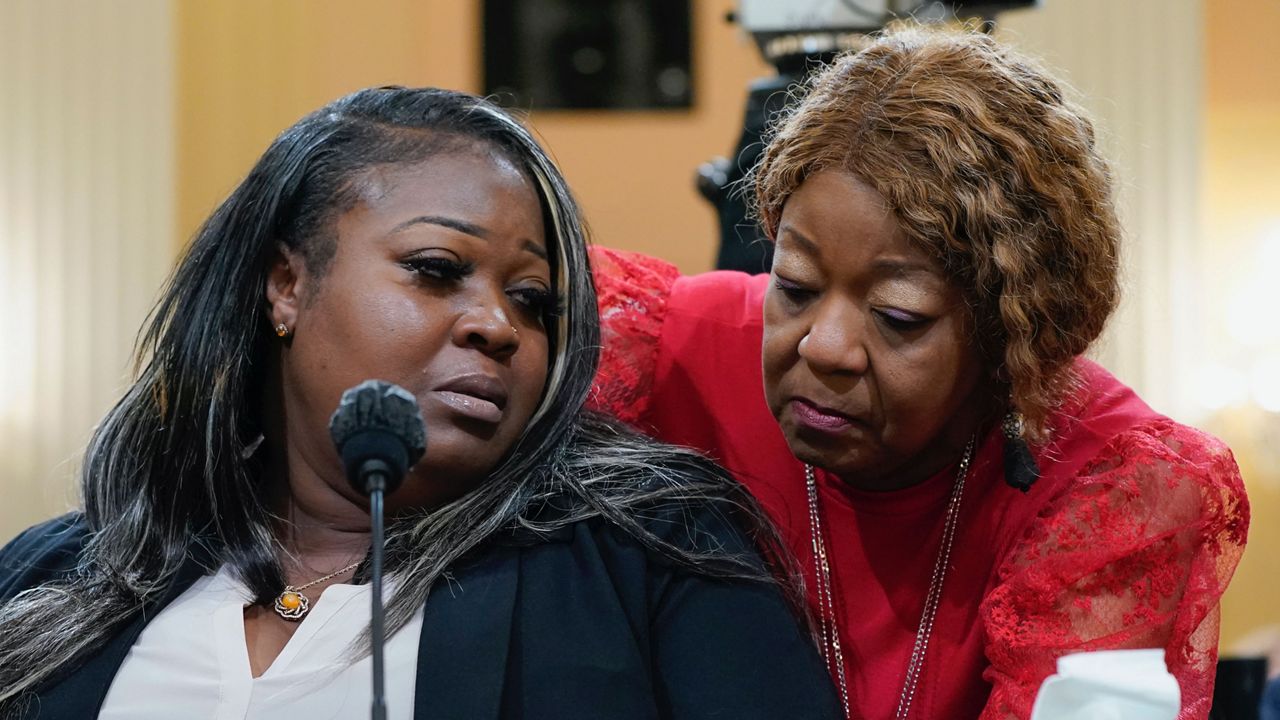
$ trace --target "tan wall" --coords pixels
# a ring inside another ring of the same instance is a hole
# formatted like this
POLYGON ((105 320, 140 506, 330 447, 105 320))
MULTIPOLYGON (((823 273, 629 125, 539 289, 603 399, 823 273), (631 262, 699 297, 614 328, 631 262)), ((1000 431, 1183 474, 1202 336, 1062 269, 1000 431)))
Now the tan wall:
POLYGON ((478 23, 478 10, 470 3, 447 0, 371 0, 357 4, 342 0, 218 0, 217 2, 177 2, 176 126, 178 151, 178 235, 186 239, 242 177, 274 137, 306 113, 343 94, 366 86, 387 84, 434 85, 470 90, 477 84, 474 64, 467 61, 478 52, 479 40, 472 30, 478 23))
MULTIPOLYGON (((344 0, 226 0, 178 3, 178 236, 186 238, 240 179, 273 137, 303 114, 346 92, 374 84, 435 85, 476 92, 481 84, 479 3, 454 0, 372 0, 358 5, 344 0)), ((696 4, 694 74, 696 105, 691 111, 604 113, 539 113, 530 120, 558 160, 579 197, 597 242, 667 257, 689 273, 711 268, 716 244, 713 214, 693 188, 694 168, 703 160, 728 153, 737 137, 748 81, 768 72, 752 45, 722 19, 729 0, 698 0, 696 4)))
MULTIPOLYGON (((1202 199, 1205 237, 1216 251, 1211 257, 1209 301, 1220 303, 1240 280, 1254 270, 1258 239, 1270 226, 1280 227, 1280 72, 1280 57, 1273 37, 1280 26, 1280 5, 1273 0, 1239 0, 1231 3, 1212 2, 1206 18, 1206 100, 1202 199)), ((1210 427, 1234 448, 1248 487, 1253 513, 1248 548, 1223 605, 1223 649, 1231 649, 1260 628, 1280 625, 1280 416, 1239 408, 1221 413, 1210 427)), ((1219 324, 1204 329, 1207 348, 1219 349, 1231 344, 1219 324)), ((1262 323, 1280 323, 1280 305, 1257 309, 1262 323)), ((1279 633, 1270 642, 1280 642, 1279 633)))

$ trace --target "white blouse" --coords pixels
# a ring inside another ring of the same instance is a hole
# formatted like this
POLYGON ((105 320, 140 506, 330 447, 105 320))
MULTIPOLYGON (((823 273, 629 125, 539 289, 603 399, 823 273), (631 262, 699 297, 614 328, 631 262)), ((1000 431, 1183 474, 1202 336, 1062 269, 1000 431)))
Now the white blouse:
MULTIPOLYGON (((223 568, 217 574, 199 579, 146 626, 116 674, 98 718, 102 720, 170 720, 177 718, 221 720, 279 720, 283 717, 316 718, 368 718, 371 698, 371 659, 367 656, 351 664, 348 648, 370 621, 370 587, 334 584, 323 591, 272 665, 258 679, 251 676, 242 611, 252 599, 250 593, 223 568)), ((385 678, 389 720, 412 720, 417 657, 422 621, 421 609, 410 622, 385 644, 385 678)))

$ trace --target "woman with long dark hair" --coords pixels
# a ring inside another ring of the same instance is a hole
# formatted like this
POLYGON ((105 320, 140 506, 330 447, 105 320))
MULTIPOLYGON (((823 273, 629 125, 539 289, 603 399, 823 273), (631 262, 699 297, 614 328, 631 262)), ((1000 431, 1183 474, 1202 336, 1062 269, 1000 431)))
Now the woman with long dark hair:
POLYGON ((579 213, 558 171, 524 128, 487 102, 449 91, 387 88, 360 91, 320 109, 280 135, 241 184, 207 221, 178 266, 141 340, 139 378, 96 430, 81 472, 83 509, 28 530, 0 552, 0 710, 5 716, 130 718, 303 716, 358 717, 368 708, 366 556, 370 547, 367 501, 348 487, 325 426, 344 389, 373 376, 414 392, 428 426, 429 449, 388 503, 388 686, 391 717, 822 718, 839 712, 816 652, 765 561, 783 558, 752 499, 702 457, 646 441, 582 410, 597 365, 598 321, 579 213))

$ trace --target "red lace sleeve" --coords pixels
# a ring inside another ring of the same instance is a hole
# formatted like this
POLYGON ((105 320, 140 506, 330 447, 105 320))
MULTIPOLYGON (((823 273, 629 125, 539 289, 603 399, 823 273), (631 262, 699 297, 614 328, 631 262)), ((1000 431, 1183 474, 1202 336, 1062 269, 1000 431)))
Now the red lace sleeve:
POLYGON ((983 676, 994 686, 982 720, 1028 719, 1038 689, 1063 654, 1101 649, 1165 647, 1166 662, 1181 686, 1183 708, 1178 720, 1204 719, 1209 713, 1217 654, 1219 601, 1243 551, 1250 514, 1243 485, 1231 452, 1214 438, 1162 418, 1119 435, 1046 507, 1001 564, 996 588, 984 599, 981 611, 986 624, 988 668, 983 676))
POLYGON ((646 413, 653 384, 662 327, 668 298, 679 272, 672 264, 647 256, 592 246, 590 254, 599 305, 602 347, 600 365, 588 405, 594 409, 605 411, 629 423, 638 424, 646 413))

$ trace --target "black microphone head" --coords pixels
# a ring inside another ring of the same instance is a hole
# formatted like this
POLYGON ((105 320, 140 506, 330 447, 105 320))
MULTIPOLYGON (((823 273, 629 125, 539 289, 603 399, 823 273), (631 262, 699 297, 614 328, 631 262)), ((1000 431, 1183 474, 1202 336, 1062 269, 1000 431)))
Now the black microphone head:
POLYGON ((385 492, 389 494, 398 488, 405 474, 425 454, 426 430, 415 396, 397 385, 379 380, 368 380, 345 391, 329 423, 330 435, 342 460, 348 480, 360 493, 367 494, 372 490, 367 483, 368 474, 376 469, 385 476, 385 492))

